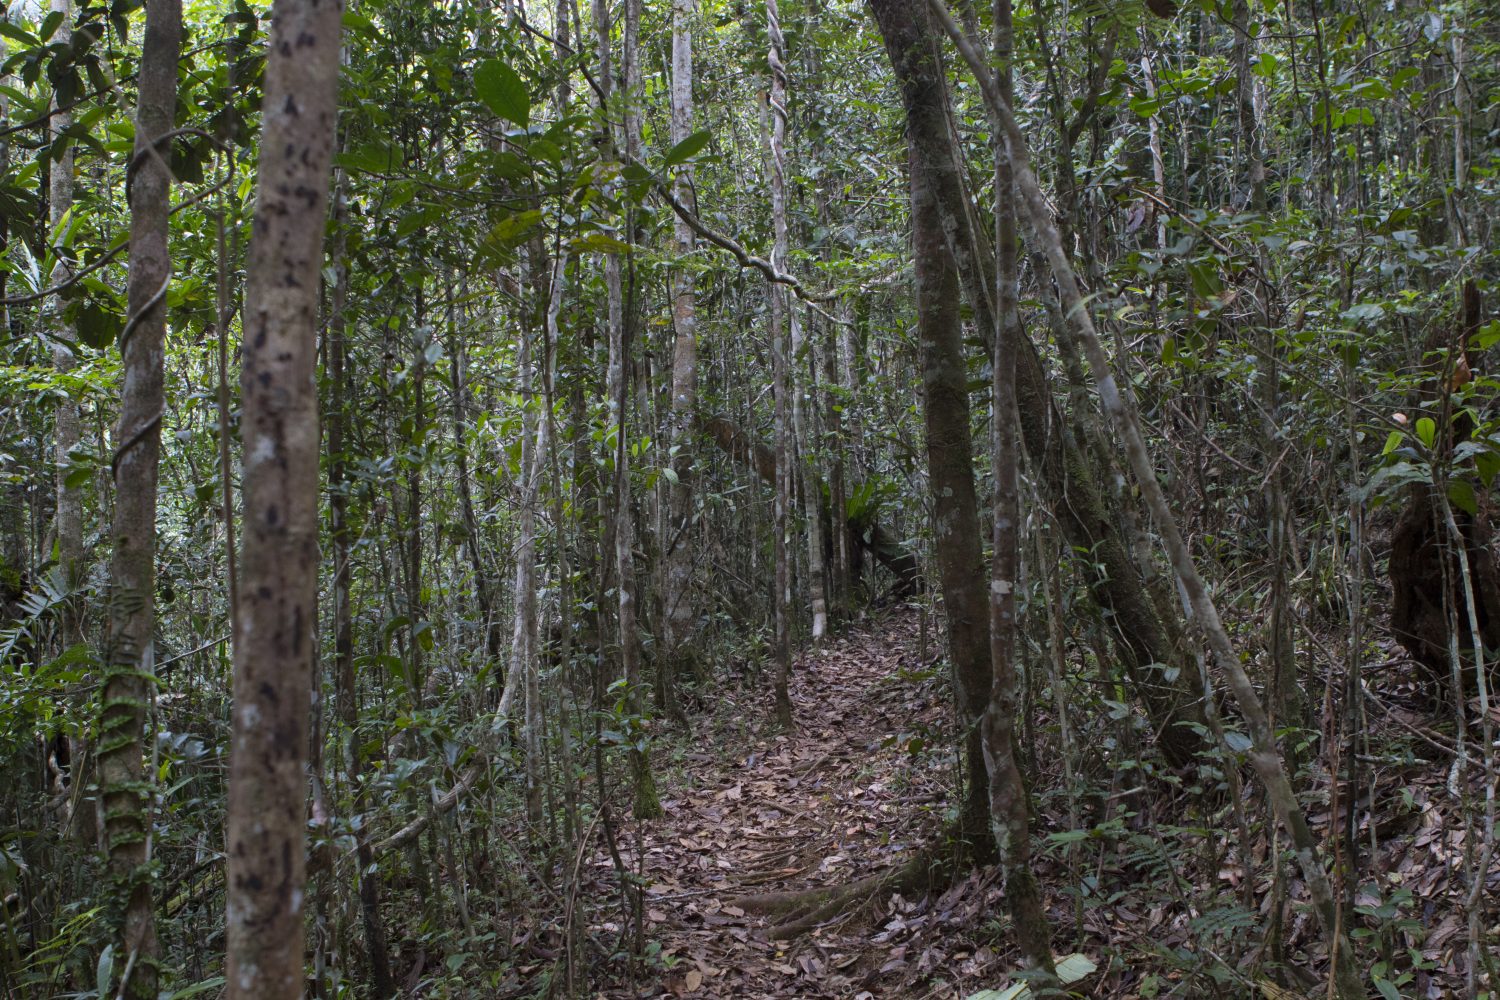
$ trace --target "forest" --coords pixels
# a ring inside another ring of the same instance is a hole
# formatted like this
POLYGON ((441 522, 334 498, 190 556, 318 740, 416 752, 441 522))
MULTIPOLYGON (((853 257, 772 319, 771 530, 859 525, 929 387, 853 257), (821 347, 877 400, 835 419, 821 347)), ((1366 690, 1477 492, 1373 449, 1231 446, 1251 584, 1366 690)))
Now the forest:
POLYGON ((1500 999, 1500 859, 1497 854, 1500 646, 1500 7, 1472 0, 12 0, 0 30, 0 995, 17 1000, 756 997, 951 1000, 1042 998, 1500 999))

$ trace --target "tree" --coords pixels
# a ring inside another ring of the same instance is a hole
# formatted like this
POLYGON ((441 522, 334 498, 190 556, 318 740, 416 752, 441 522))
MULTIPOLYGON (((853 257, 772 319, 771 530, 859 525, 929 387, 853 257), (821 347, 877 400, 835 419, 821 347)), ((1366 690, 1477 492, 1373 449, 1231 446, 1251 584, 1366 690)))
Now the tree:
POLYGON ((109 622, 98 750, 105 844, 115 892, 115 924, 124 959, 119 994, 153 1000, 157 993, 159 951, 153 902, 151 860, 153 784, 144 767, 144 726, 155 687, 155 552, 161 421, 165 405, 163 386, 167 299, 171 276, 168 236, 170 172, 168 162, 177 91, 177 69, 182 33, 180 0, 152 0, 147 6, 134 143, 127 196, 131 211, 127 318, 119 337, 124 380, 111 460, 115 490, 110 571, 109 622))
POLYGON ((234 722, 227 823, 226 995, 236 998, 300 997, 303 990, 303 905, 307 743, 318 566, 318 420, 315 375, 318 297, 337 105, 342 5, 338 0, 275 0, 269 41, 257 202, 248 259, 241 380, 244 504, 242 573, 234 648, 234 722))
POLYGON ((906 117, 914 269, 917 289, 917 323, 922 365, 923 409, 935 547, 959 708, 966 730, 966 787, 959 831, 977 857, 992 856, 989 786, 980 723, 990 697, 993 681, 990 626, 974 475, 967 368, 963 354, 958 259, 951 237, 959 229, 938 189, 946 177, 951 184, 957 163, 949 128, 948 96, 940 55, 923 11, 899 0, 869 0, 899 84, 906 117))

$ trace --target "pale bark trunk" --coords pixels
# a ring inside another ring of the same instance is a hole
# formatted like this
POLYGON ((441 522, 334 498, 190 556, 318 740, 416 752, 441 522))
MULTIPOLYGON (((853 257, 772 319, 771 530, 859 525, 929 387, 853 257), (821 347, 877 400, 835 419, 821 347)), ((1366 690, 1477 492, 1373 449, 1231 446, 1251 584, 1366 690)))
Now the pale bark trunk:
MULTIPOLYGON (((791 465, 792 455, 789 396, 790 388, 785 327, 786 303, 784 289, 774 281, 768 287, 770 311, 770 334, 773 363, 773 446, 775 473, 775 490, 773 504, 774 598, 774 648, 776 667, 773 683, 774 704, 777 722, 789 729, 794 722, 789 690, 792 654, 791 621, 792 566, 788 534, 794 489, 791 465)), ((773 70, 769 100, 773 105, 784 99, 783 75, 773 70)), ((769 112, 775 124, 768 124, 764 108, 762 114, 762 133, 767 136, 783 127, 781 113, 769 112)), ((771 179, 774 206, 780 202, 781 173, 772 160, 771 179)), ((784 270, 773 249, 772 270, 784 270)), ((778 59, 774 45, 769 56, 774 66, 778 59)))
MULTIPOLYGON (((58 468, 56 526, 60 568, 70 585, 78 583, 83 572, 82 517, 82 489, 66 484, 72 450, 82 441, 78 403, 67 395, 59 405, 55 417, 55 455, 58 468)), ((57 259, 49 279, 54 287, 67 279, 71 273, 61 242, 63 224, 72 209, 74 198, 74 148, 71 143, 60 159, 52 162, 49 187, 49 222, 57 259)), ((49 297, 44 308, 48 333, 53 339, 53 364, 60 375, 74 368, 77 332, 63 314, 64 300, 60 294, 49 297)), ((76 601, 69 601, 63 610, 60 622, 61 645, 64 649, 82 641, 81 619, 76 601)), ((64 16, 52 39, 56 43, 64 45, 71 43, 73 15, 72 0, 52 0, 51 10, 64 16)), ((50 132, 53 143, 61 142, 74 120, 71 112, 57 109, 54 98, 50 132)))
MULTIPOLYGON (((693 658, 691 639, 696 613, 692 592, 694 547, 692 478, 695 446, 691 430, 697 402, 696 304, 693 269, 679 266, 672 278, 674 335, 668 441, 674 478, 669 491, 667 530, 663 543, 666 563, 664 632, 667 652, 680 674, 693 658)), ((675 145, 691 135, 694 123, 692 25, 697 0, 674 0, 672 18, 671 142, 675 145)), ((697 238, 684 218, 674 217, 674 249, 679 260, 693 255, 697 238)), ((692 199, 692 170, 685 166, 678 177, 678 198, 688 205, 692 199)))
POLYGON ((1216 606, 1194 562, 1158 480, 1130 397, 1120 390, 1056 228, 1045 197, 1029 163, 1024 135, 986 68, 940 0, 928 1, 978 80, 995 131, 1004 136, 1027 217, 1048 260, 1068 319, 1073 323, 1094 376, 1101 403, 1119 433, 1134 476, 1161 533, 1168 555, 1219 670, 1223 673, 1246 722, 1252 742, 1251 761, 1266 788, 1274 811, 1288 832, 1334 959, 1334 988, 1344 998, 1362 997, 1365 993, 1347 934, 1343 930, 1319 851, 1283 765, 1268 716, 1223 625, 1216 606))
MULTIPOLYGON (((808 525, 808 588, 812 614, 811 637, 815 644, 821 641, 827 630, 827 605, 822 530, 817 497, 809 485, 818 482, 803 404, 809 393, 806 362, 800 361, 805 347, 800 312, 778 284, 771 287, 773 336, 782 343, 781 323, 785 322, 790 329, 785 385, 790 403, 790 443, 785 457, 790 464, 796 457, 795 471, 802 474, 805 514, 808 525)), ((777 271, 788 272, 789 239, 787 217, 785 143, 786 139, 788 95, 785 44, 776 0, 766 0, 771 78, 769 100, 771 119, 771 195, 774 236, 772 265, 777 271)))
POLYGON ((182 27, 180 0, 153 0, 147 5, 130 188, 131 223, 127 321, 120 337, 124 380, 111 464, 115 488, 110 576, 109 625, 98 753, 108 865, 121 895, 117 938, 123 945, 125 979, 119 991, 126 997, 156 998, 159 956, 149 871, 151 852, 151 787, 144 766, 144 727, 153 692, 156 507, 159 466, 167 287, 170 279, 168 143, 161 138, 173 128, 182 27))
MULTIPOLYGON (((514 554, 516 565, 514 642, 510 665, 511 677, 517 679, 523 694, 523 739, 526 813, 534 835, 539 835, 543 827, 542 793, 543 775, 540 724, 540 695, 537 658, 539 635, 536 590, 537 564, 535 515, 539 482, 534 364, 531 332, 524 320, 520 328, 517 362, 518 387, 522 406, 521 457, 517 530, 514 554)), ((502 704, 502 712, 511 706, 502 704)))
POLYGON ((244 534, 240 607, 235 623, 234 700, 227 822, 226 997, 236 1000, 301 997, 303 982, 303 911, 306 760, 313 660, 313 618, 317 593, 319 437, 315 375, 318 296, 336 116, 342 6, 339 0, 275 0, 269 38, 257 200, 248 260, 241 383, 244 534))

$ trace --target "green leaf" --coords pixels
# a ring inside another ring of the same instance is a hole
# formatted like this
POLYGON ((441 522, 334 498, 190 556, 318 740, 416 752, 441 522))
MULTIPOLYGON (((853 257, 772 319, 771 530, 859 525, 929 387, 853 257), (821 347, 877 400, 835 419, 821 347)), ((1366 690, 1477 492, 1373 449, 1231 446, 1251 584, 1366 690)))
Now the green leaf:
POLYGON ((1389 455, 1398 447, 1405 437, 1405 433, 1398 430, 1394 430, 1389 433, 1382 451, 1382 455, 1389 455))
POLYGON ((1072 953, 1056 963, 1056 968, 1060 981, 1065 985, 1069 985, 1085 978, 1096 971, 1097 965, 1086 956, 1080 953, 1072 953))
POLYGON ((712 133, 708 130, 702 130, 691 134, 675 145, 667 152, 664 162, 666 167, 670 167, 685 162, 702 150, 709 143, 712 133))
POLYGON ((1415 429, 1418 437, 1426 447, 1432 448, 1435 438, 1436 425, 1431 417, 1422 417, 1416 421, 1415 429))
POLYGON ((1448 495, 1450 503, 1472 516, 1478 516, 1478 501, 1473 485, 1466 480, 1456 479, 1449 482, 1448 495))
POLYGON ((113 944, 105 946, 99 957, 96 968, 96 980, 98 996, 103 997, 110 995, 110 986, 112 982, 113 966, 113 944))
POLYGON ((1378 978, 1374 980, 1378 992, 1387 1000, 1401 1000, 1401 996, 1399 990, 1388 980, 1378 978))
POLYGON ((474 75, 475 88, 480 98, 493 113, 524 128, 529 124, 530 97, 525 84, 512 68, 500 60, 490 59, 480 64, 474 75))
POLYGON ((165 995, 165 1000, 181 1000, 217 990, 223 986, 226 981, 223 976, 218 976, 196 983, 177 991, 165 995))
POLYGON ((11 23, 6 19, 0 18, 0 36, 4 36, 28 46, 37 46, 41 44, 40 40, 23 29, 11 23))
POLYGON ((618 254, 627 252, 632 248, 629 244, 607 234, 595 231, 580 237, 571 243, 575 250, 618 254))
POLYGON ((1249 750, 1253 745, 1251 740, 1245 735, 1236 731, 1226 730, 1224 736, 1225 742, 1235 753, 1243 753, 1249 750))

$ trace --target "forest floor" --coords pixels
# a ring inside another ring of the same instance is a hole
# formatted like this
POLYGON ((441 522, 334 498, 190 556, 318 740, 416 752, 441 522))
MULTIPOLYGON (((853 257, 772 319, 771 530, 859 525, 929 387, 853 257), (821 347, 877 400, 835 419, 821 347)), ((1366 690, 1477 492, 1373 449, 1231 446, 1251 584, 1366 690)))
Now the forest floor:
MULTIPOLYGON (((760 913, 745 897, 845 885, 895 869, 939 839, 958 794, 953 712, 935 635, 924 638, 916 611, 901 609, 873 617, 798 655, 793 671, 794 732, 774 727, 764 677, 722 691, 711 715, 696 720, 690 736, 661 734, 653 757, 665 817, 624 823, 615 838, 620 860, 643 886, 645 964, 594 988, 599 998, 725 997, 956 1000, 1008 985, 1017 962, 995 869, 974 869, 939 894, 880 894, 788 939, 776 939, 777 916, 760 913)), ((1088 956, 1101 971, 1072 988, 1093 997, 1318 996, 1327 960, 1295 871, 1278 883, 1269 859, 1277 854, 1254 783, 1247 784, 1245 832, 1223 799, 1205 817, 1187 781, 1133 768, 1105 728, 1075 735, 1080 800, 1069 801, 1058 748, 1036 749, 1031 765, 1040 853, 1035 861, 1054 923, 1055 951, 1088 956), (1288 903, 1277 918, 1270 900, 1288 903)), ((1385 959, 1374 970, 1399 981, 1401 997, 1458 996, 1464 944, 1465 838, 1444 755, 1432 752, 1446 741, 1402 674, 1388 669, 1373 678, 1367 736, 1360 749, 1380 766, 1365 769, 1355 819, 1361 855, 1353 896, 1362 948, 1385 959)), ((587 859, 583 884, 594 888, 592 938, 621 940, 616 860, 602 847, 587 859)), ((1314 828, 1331 848, 1348 825, 1326 771, 1316 764, 1300 775, 1314 828)), ((1047 705, 1031 705, 1034 734, 1054 745, 1057 731, 1047 705)), ((1490 869, 1489 911, 1500 898, 1499 857, 1490 869)))
MULTIPOLYGON (((650 969, 633 984, 598 994, 609 997, 960 997, 995 984, 1008 968, 994 947, 973 939, 977 933, 1001 937, 1000 901, 992 874, 976 873, 936 899, 910 899, 882 894, 791 940, 772 940, 773 916, 759 915, 742 901, 748 895, 842 886, 895 868, 937 839, 956 781, 950 738, 952 719, 934 648, 924 657, 917 614, 904 610, 872 619, 797 657, 791 687, 796 726, 792 733, 777 730, 761 694, 731 691, 712 731, 674 753, 667 769, 658 764, 664 819, 630 824, 620 837, 622 860, 642 877, 650 969)), ((614 866, 607 851, 592 860, 601 881, 614 866)))

